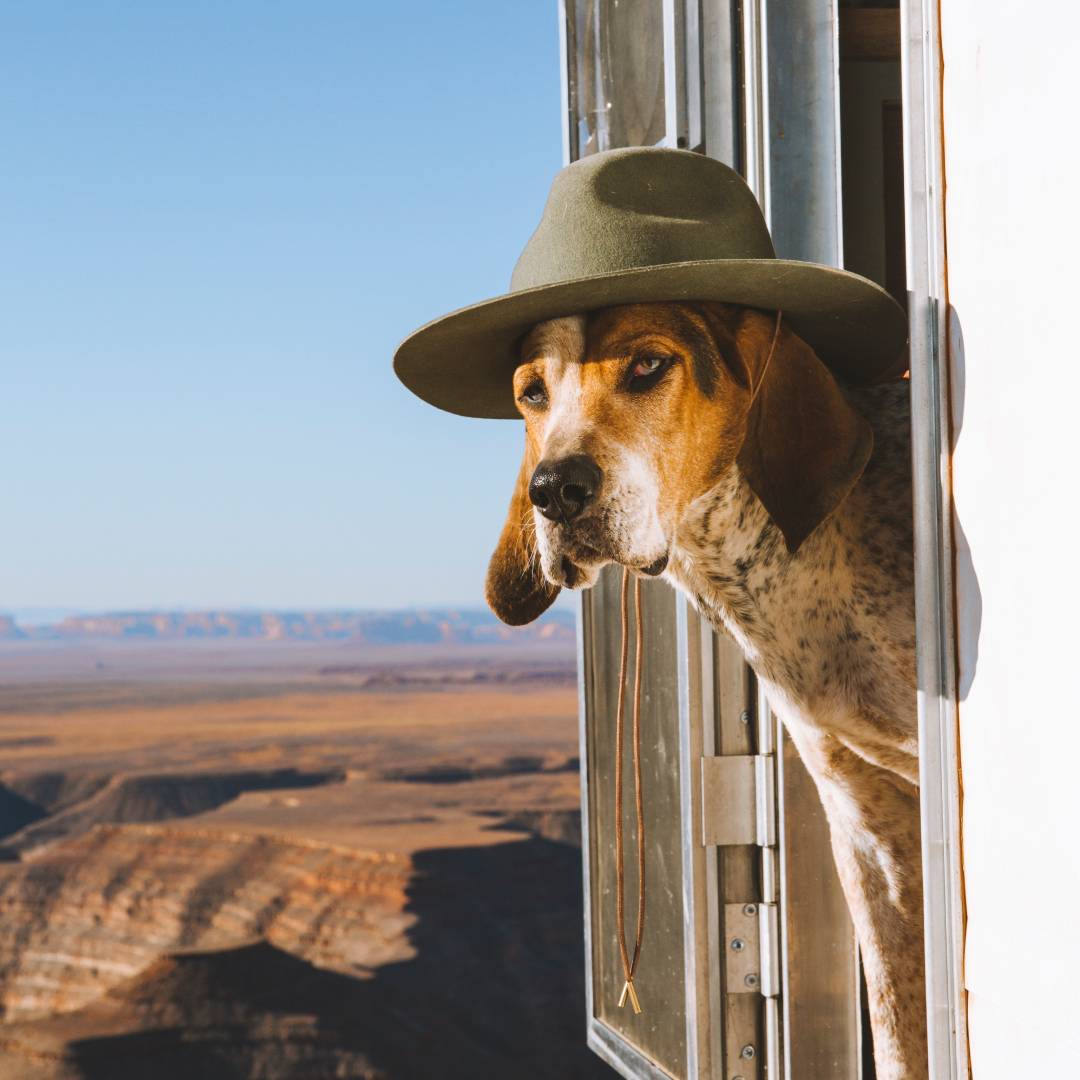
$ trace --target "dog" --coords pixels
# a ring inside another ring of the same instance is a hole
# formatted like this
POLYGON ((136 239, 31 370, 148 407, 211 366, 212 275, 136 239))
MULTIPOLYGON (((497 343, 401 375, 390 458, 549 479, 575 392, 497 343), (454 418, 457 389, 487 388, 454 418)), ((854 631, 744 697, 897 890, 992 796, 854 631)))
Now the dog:
POLYGON ((915 631, 908 383, 902 378, 859 390, 846 390, 779 313, 717 303, 647 302, 541 322, 524 337, 512 385, 526 433, 523 462, 486 582, 487 602, 504 622, 521 625, 541 615, 564 587, 587 588, 609 562, 670 582, 716 627, 736 640, 814 779, 829 821, 834 858, 862 949, 878 1080, 913 1080, 927 1075, 915 665, 915 631))

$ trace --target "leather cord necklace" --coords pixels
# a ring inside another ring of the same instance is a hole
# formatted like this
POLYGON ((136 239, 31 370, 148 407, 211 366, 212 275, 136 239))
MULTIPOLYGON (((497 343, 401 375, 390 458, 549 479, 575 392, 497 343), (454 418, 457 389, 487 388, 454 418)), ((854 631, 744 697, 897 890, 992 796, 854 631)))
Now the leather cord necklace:
MULTIPOLYGON (((624 566, 620 594, 621 644, 615 732, 615 833, 616 855, 616 905, 619 949, 624 976, 624 983, 618 1002, 621 1009, 629 999, 635 1015, 643 1011, 633 982, 642 950, 646 905, 645 866, 645 820, 642 784, 640 719, 643 633, 641 614, 641 578, 634 576, 634 606, 635 644, 632 710, 632 757, 635 791, 638 887, 636 928, 632 957, 627 946, 625 928, 625 876, 623 810, 624 803, 623 786, 625 727, 624 723, 626 679, 628 664, 629 614, 628 596, 631 571, 624 566)), ((751 389, 750 404, 754 403, 762 387, 777 345, 781 329, 782 311, 778 310, 771 345, 756 386, 751 389)))
POLYGON ((639 576, 634 578, 635 659, 632 717, 633 762, 636 810, 638 889, 635 941, 632 959, 627 948, 624 922, 625 906, 624 899, 625 881, 623 822, 624 705, 628 652, 628 589, 631 570, 624 568, 621 586, 621 646, 616 718, 615 785, 616 899, 619 948, 625 980, 618 1004, 622 1009, 628 997, 635 1013, 641 1013, 641 1006, 633 982, 642 947, 645 918, 645 824, 641 772, 640 735, 641 659, 643 635, 640 609, 641 585, 639 576))

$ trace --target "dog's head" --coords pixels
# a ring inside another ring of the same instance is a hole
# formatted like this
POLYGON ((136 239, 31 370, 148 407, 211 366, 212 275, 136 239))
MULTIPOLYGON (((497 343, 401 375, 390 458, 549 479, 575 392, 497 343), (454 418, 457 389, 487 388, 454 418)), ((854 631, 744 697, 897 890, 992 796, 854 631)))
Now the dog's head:
POLYGON ((489 567, 486 594, 498 617, 514 625, 532 621, 552 603, 561 588, 591 586, 603 564, 615 562, 652 576, 665 570, 679 521, 688 507, 736 465, 782 533, 791 552, 843 500, 860 475, 872 450, 872 429, 848 403, 829 371, 810 349, 776 314, 715 303, 669 303, 628 305, 541 323, 525 337, 513 383, 515 398, 525 421, 525 454, 504 529, 489 567))

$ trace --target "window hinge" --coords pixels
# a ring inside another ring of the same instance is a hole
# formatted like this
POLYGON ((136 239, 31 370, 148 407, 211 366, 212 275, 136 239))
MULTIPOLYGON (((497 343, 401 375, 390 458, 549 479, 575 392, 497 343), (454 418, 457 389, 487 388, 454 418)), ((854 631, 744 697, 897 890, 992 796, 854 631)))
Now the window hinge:
POLYGON ((730 903, 725 905, 725 993, 759 993, 766 997, 778 997, 780 980, 778 921, 777 905, 753 902, 745 903, 730 903))
POLYGON ((701 836, 703 844, 720 846, 747 845, 773 846, 776 842, 775 782, 772 755, 724 755, 702 757, 701 762, 701 836))

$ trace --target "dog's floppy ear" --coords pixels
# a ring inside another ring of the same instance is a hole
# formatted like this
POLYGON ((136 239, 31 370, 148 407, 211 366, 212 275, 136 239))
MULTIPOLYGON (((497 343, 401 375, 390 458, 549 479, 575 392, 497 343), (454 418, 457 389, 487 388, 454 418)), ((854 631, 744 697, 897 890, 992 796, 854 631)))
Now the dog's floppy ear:
POLYGON ((832 374, 812 350, 781 318, 773 356, 769 359, 777 329, 777 315, 745 308, 734 330, 736 350, 745 368, 746 385, 753 396, 747 419, 746 434, 736 463, 784 537, 788 550, 794 553, 815 528, 843 502, 862 474, 873 450, 873 429, 848 401, 832 374))
POLYGON ((535 620, 553 603, 560 591, 559 587, 548 582, 542 573, 536 546, 533 508, 528 496, 528 485, 536 465, 535 456, 527 440, 525 454, 511 500, 507 518, 487 571, 485 594, 488 604, 501 621, 514 626, 523 625, 535 620))

